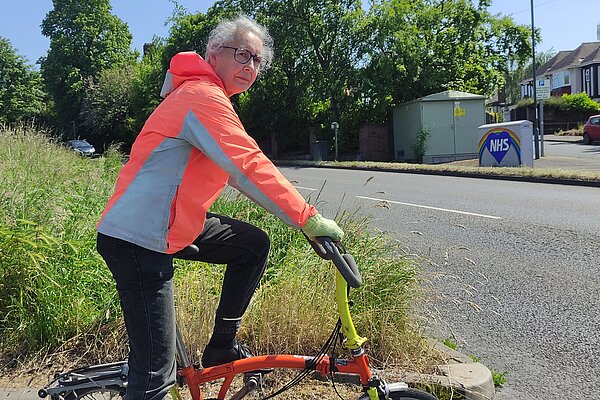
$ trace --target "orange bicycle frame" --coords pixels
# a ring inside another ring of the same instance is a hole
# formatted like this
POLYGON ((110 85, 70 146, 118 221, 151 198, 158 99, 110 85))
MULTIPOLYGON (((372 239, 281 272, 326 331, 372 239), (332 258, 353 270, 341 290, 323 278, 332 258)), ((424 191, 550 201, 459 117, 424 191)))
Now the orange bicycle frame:
POLYGON ((290 369, 301 370, 310 369, 325 375, 331 372, 358 375, 363 386, 373 399, 376 394, 376 388, 368 386, 372 376, 369 366, 369 360, 362 347, 367 339, 362 337, 357 334, 350 315, 348 297, 348 285, 340 273, 336 270, 336 300, 343 333, 345 338, 344 346, 352 352, 352 359, 334 359, 325 355, 321 357, 293 355, 269 355, 259 356, 238 360, 225 364, 202 369, 198 369, 190 364, 180 335, 177 331, 177 352, 180 363, 185 366, 178 372, 185 379, 193 400, 204 400, 199 385, 220 379, 224 379, 218 395, 219 400, 224 399, 232 383, 235 376, 243 373, 271 369, 290 369))

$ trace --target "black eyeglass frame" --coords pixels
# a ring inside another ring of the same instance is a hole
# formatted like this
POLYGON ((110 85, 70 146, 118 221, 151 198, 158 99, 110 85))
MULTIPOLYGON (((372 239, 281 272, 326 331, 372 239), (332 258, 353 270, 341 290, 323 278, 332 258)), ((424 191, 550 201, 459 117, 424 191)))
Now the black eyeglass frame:
POLYGON ((268 64, 268 61, 260 55, 251 53, 250 51, 244 48, 239 47, 241 48, 235 47, 222 45, 221 48, 234 49, 234 60, 241 64, 245 65, 252 59, 257 70, 262 70, 266 68, 268 64), (245 61, 241 61, 245 58, 240 55, 240 52, 246 52, 249 56, 245 61), (237 57, 242 57, 240 58, 237 57))

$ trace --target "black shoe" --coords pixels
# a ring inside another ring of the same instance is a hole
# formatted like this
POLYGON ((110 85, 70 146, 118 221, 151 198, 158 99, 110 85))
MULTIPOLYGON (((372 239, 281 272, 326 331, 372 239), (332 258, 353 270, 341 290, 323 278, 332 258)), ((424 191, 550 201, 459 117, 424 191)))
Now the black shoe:
POLYGON ((219 348, 208 345, 204 350, 201 361, 203 367, 206 368, 228 363, 240 359, 249 358, 253 356, 249 349, 245 346, 237 342, 235 342, 233 346, 228 348, 219 348))

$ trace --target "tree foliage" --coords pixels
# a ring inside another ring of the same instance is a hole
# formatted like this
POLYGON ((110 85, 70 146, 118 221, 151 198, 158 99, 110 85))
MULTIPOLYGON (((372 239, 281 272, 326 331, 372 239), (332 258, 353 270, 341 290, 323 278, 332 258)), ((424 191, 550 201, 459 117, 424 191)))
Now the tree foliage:
MULTIPOLYGON (((521 98, 521 82, 532 79, 533 72, 531 60, 526 63, 522 61, 520 62, 510 62, 508 70, 505 72, 504 81, 504 88, 506 96, 506 102, 510 104, 516 104, 521 98)), ((536 69, 551 59, 557 53, 552 49, 548 51, 536 53, 536 69)))
POLYGON ((131 99, 131 117, 133 121, 132 129, 134 134, 140 130, 148 117, 161 101, 160 92, 166 72, 162 62, 164 49, 164 45, 161 40, 155 39, 152 43, 148 45, 145 53, 140 63, 136 65, 133 77, 131 99))
POLYGON ((114 142, 130 144, 136 138, 133 134, 132 104, 131 97, 133 92, 134 72, 134 65, 103 70, 96 79, 88 77, 84 84, 84 96, 81 111, 79 116, 86 133, 95 144, 99 145, 114 142))
POLYGON ((28 65, 24 57, 19 55, 8 40, 0 37, 0 123, 11 123, 25 120, 42 115, 47 111, 46 102, 46 95, 43 89, 43 84, 40 76, 38 72, 28 65))
POLYGON ((85 92, 85 83, 87 79, 97 79, 102 71, 127 65, 135 60, 136 56, 130 49, 132 38, 125 23, 111 13, 110 0, 53 0, 53 8, 46 16, 42 23, 42 34, 50 38, 50 46, 47 56, 42 59, 41 66, 42 74, 48 90, 55 102, 59 126, 66 128, 73 121, 78 121, 85 92))
POLYGON ((367 70, 369 86, 373 88, 374 95, 379 98, 389 95, 394 103, 400 103, 440 91, 451 89, 489 95, 497 85, 502 82, 502 76, 507 67, 509 60, 526 58, 529 48, 527 27, 516 25, 509 17, 494 17, 487 11, 490 2, 481 0, 476 7, 470 0, 392 0, 375 3, 372 9, 370 23, 374 33, 372 58, 367 70))

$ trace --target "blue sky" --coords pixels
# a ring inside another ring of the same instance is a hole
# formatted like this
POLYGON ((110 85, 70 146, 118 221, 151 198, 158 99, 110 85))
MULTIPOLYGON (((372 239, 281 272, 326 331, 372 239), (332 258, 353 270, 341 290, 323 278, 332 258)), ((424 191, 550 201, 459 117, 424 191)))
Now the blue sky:
MULTIPOLYGON (((541 29, 543 42, 536 50, 572 50, 583 42, 597 41, 596 27, 600 20, 600 3, 596 0, 534 0, 535 26, 541 29)), ((40 23, 52 7, 52 0, 0 0, 0 36, 9 39, 20 55, 25 56, 31 64, 46 54, 49 44, 49 39, 41 35, 40 23)), ((173 12, 173 4, 168 0, 111 0, 112 12, 127 23, 133 36, 133 47, 141 51, 144 43, 150 41, 154 35, 164 37, 168 35, 168 27, 164 25, 166 20, 173 12)), ((491 12, 512 16, 516 23, 529 25, 531 21, 530 0, 492 0, 491 12)), ((210 0, 178 0, 187 10, 205 12, 214 2, 210 0)))

